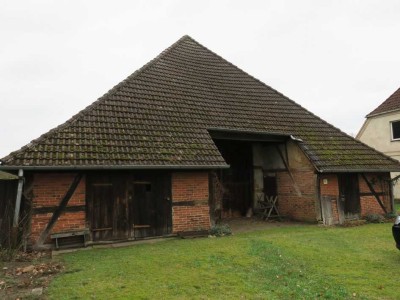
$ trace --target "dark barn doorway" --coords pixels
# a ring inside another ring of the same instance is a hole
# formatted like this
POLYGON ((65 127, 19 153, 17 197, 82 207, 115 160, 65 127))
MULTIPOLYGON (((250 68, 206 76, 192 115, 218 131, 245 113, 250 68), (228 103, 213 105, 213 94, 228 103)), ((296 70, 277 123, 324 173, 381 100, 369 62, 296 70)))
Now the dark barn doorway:
POLYGON ((339 190, 339 199, 340 207, 339 209, 343 211, 344 217, 346 219, 359 219, 361 210, 360 202, 359 187, 358 174, 338 174, 339 190))
MULTIPOLYGON (((18 180, 0 180, 0 246, 6 249, 11 248, 13 243, 12 239, 13 219, 15 210, 15 206, 16 196, 17 192, 18 180)), ((22 216, 24 213, 24 206, 26 205, 26 201, 22 201, 22 205, 20 212, 22 216)))
POLYGON ((252 146, 250 142, 229 140, 214 140, 215 143, 225 160, 230 165, 229 169, 220 170, 217 175, 220 182, 223 187, 222 204, 222 208, 221 217, 234 217, 245 216, 247 211, 252 207, 253 172, 252 157, 252 146))
POLYGON ((263 175, 263 190, 265 197, 276 197, 278 194, 277 184, 277 180, 276 173, 270 172, 264 172, 263 175))
POLYGON ((93 241, 116 240, 133 239, 167 235, 171 233, 172 227, 171 188, 171 183, 170 174, 161 172, 153 173, 111 173, 93 173, 87 175, 87 220, 89 223, 93 241))

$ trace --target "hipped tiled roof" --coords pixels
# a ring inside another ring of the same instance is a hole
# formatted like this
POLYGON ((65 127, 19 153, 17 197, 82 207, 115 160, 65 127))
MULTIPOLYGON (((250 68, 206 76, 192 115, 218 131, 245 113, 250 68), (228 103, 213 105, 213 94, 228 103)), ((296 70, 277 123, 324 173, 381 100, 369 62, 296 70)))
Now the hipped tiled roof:
POLYGON ((366 116, 368 117, 397 110, 400 110, 400 87, 398 90, 394 92, 391 96, 370 113, 366 116))
POLYGON ((152 61, 131 75, 91 105, 60 126, 50 131, 21 149, 2 159, 2 168, 37 167, 61 168, 65 167, 90 168, 114 167, 118 168, 161 167, 185 167, 189 168, 204 167, 225 167, 226 163, 214 143, 208 131, 211 127, 250 132, 271 133, 285 135, 292 135, 302 140, 299 144, 316 168, 322 172, 351 171, 377 171, 400 170, 398 162, 376 151, 342 132, 311 113, 283 95, 246 73, 209 50, 188 36, 184 36, 152 61))

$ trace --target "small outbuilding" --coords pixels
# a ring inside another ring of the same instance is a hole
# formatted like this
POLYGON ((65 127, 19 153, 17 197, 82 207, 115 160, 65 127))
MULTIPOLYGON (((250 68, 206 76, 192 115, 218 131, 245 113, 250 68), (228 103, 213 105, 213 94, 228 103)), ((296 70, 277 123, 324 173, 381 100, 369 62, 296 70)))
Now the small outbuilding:
POLYGON ((23 174, 22 203, 29 203, 29 226, 25 235, 33 247, 47 247, 68 239, 84 238, 85 243, 147 238, 172 235, 177 233, 208 230, 213 223, 221 219, 250 214, 266 199, 275 199, 280 214, 291 219, 308 222, 322 221, 326 224, 337 224, 372 213, 384 214, 393 210, 389 171, 400 171, 399 163, 346 134, 313 114, 282 94, 217 55, 188 36, 184 36, 153 60, 121 82, 92 104, 61 125, 2 159, 0 169, 23 174))

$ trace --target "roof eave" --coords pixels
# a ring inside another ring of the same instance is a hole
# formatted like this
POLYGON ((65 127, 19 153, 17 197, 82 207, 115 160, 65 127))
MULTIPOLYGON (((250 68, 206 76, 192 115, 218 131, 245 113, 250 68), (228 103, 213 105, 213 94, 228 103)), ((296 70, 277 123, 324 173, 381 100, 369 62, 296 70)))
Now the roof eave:
POLYGON ((171 169, 194 170, 199 170, 222 169, 226 169, 230 167, 230 165, 110 165, 88 166, 10 166, 4 165, 0 166, 0 170, 16 170, 20 169, 27 170, 50 171, 59 171, 82 170, 148 170, 171 169))
POLYGON ((400 111, 400 108, 396 108, 398 109, 394 109, 381 112, 377 113, 371 113, 367 115, 366 114, 366 118, 376 117, 377 116, 384 115, 389 113, 398 112, 400 111))
POLYGON ((384 169, 386 170, 380 169, 320 169, 319 172, 322 173, 379 173, 396 172, 400 172, 400 168, 394 168, 392 169, 384 169))

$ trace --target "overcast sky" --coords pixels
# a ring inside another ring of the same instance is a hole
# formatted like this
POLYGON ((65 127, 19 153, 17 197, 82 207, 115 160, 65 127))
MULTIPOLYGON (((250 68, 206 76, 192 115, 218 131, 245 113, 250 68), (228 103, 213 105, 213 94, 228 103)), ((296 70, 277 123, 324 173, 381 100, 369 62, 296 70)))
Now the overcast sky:
POLYGON ((356 134, 362 125, 365 116, 400 87, 400 1, 337 1, 248 1, 116 1, 8 1, 0 0, 0 101, 1 115, 0 140, 0 158, 14 151, 66 120, 91 103, 173 43, 186 34, 260 80, 281 92, 312 112, 349 134, 356 134))

